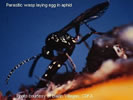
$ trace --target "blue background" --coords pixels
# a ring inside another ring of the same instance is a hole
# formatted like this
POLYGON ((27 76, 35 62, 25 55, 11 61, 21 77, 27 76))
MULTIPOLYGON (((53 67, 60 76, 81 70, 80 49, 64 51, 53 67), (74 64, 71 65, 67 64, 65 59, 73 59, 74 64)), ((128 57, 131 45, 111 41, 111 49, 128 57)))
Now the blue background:
MULTIPOLYGON (((5 80, 10 70, 17 64, 23 60, 27 58, 37 54, 41 52, 41 49, 43 45, 45 45, 44 39, 52 32, 54 32, 62 28, 82 12, 88 8, 92 7, 94 5, 104 1, 105 0, 1 0, 0 3, 0 89, 4 94, 7 90, 11 90, 13 93, 17 92, 21 84, 30 85, 30 84, 34 84, 39 81, 34 77, 30 78, 28 76, 28 72, 31 66, 32 62, 28 63, 24 65, 19 69, 15 71, 10 80, 8 85, 6 85, 5 80), (72 8, 54 8, 56 9, 48 8, 6 8, 5 5, 6 2, 13 3, 71 3, 73 4, 72 8)), ((96 30, 101 32, 105 32, 111 29, 115 26, 118 26, 123 24, 127 24, 133 22, 133 0, 111 0, 111 3, 109 8, 105 14, 100 18, 91 22, 90 21, 90 25, 94 27, 96 30)), ((77 67, 76 71, 81 71, 85 64, 87 55, 88 54, 88 50, 82 43, 81 45, 77 45, 75 50, 72 56, 72 58, 77 67)), ((38 61, 34 74, 40 77, 41 77, 43 73, 44 73, 50 61, 42 58, 38 61)), ((84 35, 88 33, 88 29, 83 25, 82 24, 81 31, 82 35, 84 35)), ((91 44, 92 39, 96 36, 92 36, 91 38, 86 41, 91 44)), ((62 67, 59 71, 64 73, 65 69, 66 68, 62 67)), ((72 31, 68 32, 74 36, 74 30, 70 30, 72 31)))

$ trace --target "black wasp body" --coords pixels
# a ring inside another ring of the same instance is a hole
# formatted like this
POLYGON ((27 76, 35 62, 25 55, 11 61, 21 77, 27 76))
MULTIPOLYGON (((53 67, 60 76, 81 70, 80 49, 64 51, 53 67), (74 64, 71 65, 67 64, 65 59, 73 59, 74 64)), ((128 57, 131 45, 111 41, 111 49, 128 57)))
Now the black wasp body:
POLYGON ((51 34, 47 37, 47 38, 45 42, 46 42, 46 47, 45 45, 42 49, 42 56, 45 58, 52 60, 52 61, 49 66, 48 69, 43 76, 43 78, 50 80, 52 77, 57 71, 64 63, 68 58, 67 55, 71 56, 75 47, 76 41, 78 39, 71 36, 67 33, 61 34, 60 32, 56 32, 51 34), (57 53, 57 57, 54 53, 55 50, 57 53))
MULTIPOLYGON (((43 78, 49 80, 51 80, 53 75, 54 75, 61 66, 64 65, 66 60, 69 60, 73 66, 73 71, 75 71, 75 68, 74 63, 73 63, 71 58, 70 57, 72 54, 74 50, 76 44, 80 44, 80 43, 84 42, 87 47, 89 48, 88 44, 84 41, 90 37, 93 33, 102 35, 101 34, 100 32, 96 32, 95 29, 94 29, 87 24, 90 21, 99 18, 105 11, 108 7, 109 5, 109 1, 105 1, 105 2, 99 4, 93 7, 88 9, 73 20, 70 23, 60 30, 56 32, 52 33, 46 38, 45 45, 42 49, 42 53, 32 57, 28 59, 23 61, 13 68, 10 72, 6 80, 7 83, 10 78, 10 77, 15 70, 22 65, 28 62, 33 59, 35 59, 30 70, 29 75, 30 76, 32 76, 35 66, 40 57, 43 57, 47 59, 51 60, 51 62, 49 65, 47 70, 42 77, 43 78), (80 27, 83 23, 84 24, 89 28, 91 32, 86 34, 84 37, 81 36, 80 31, 80 27), (71 28, 75 28, 75 30, 76 36, 74 37, 67 33, 71 28), (81 38, 80 42, 79 40, 78 42, 80 36, 81 38), (56 54, 54 53, 56 50, 56 54)), ((39 84, 40 84, 44 81, 40 81, 39 84)))
POLYGON ((56 32, 51 34, 46 38, 45 44, 46 42, 46 47, 45 45, 42 49, 42 55, 45 56, 43 57, 51 60, 56 59, 56 56, 54 54, 54 50, 58 52, 56 53, 68 53, 70 56, 72 52, 75 47, 76 40, 77 39, 71 36, 67 33, 64 33, 56 32))

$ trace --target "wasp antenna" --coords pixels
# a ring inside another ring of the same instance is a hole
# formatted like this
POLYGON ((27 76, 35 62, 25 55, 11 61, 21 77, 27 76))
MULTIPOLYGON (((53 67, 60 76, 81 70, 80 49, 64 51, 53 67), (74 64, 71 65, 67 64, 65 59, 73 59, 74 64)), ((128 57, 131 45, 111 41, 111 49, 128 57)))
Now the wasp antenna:
POLYGON ((33 56, 21 62, 12 69, 9 73, 7 77, 6 82, 8 85, 8 82, 11 76, 14 72, 14 71, 23 65, 34 59, 35 59, 42 54, 37 54, 39 55, 33 56))

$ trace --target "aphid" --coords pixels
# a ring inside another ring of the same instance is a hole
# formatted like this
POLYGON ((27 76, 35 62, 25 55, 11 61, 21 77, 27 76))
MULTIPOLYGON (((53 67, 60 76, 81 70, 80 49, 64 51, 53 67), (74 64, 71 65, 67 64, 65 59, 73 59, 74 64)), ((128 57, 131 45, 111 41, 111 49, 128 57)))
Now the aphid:
POLYGON ((100 68, 104 61, 111 59, 115 61, 116 60, 124 59, 125 60, 133 57, 133 51, 132 46, 133 48, 131 40, 128 38, 133 38, 130 34, 132 33, 133 28, 133 24, 126 24, 128 25, 124 25, 116 27, 109 31, 104 33, 104 35, 101 35, 101 36, 94 39, 93 42, 92 46, 86 60, 87 60, 87 62, 85 68, 82 70, 85 72, 93 73, 97 71, 100 68))
MULTIPOLYGON (((77 17, 73 20, 67 25, 65 27, 58 31, 50 34, 46 39, 45 44, 46 44, 42 49, 42 53, 41 53, 36 56, 34 56, 28 59, 23 61, 13 68, 10 72, 6 80, 7 84, 11 76, 14 71, 22 65, 28 62, 33 59, 35 59, 31 68, 30 73, 29 71, 29 76, 32 76, 32 74, 36 64, 40 57, 45 57, 43 58, 51 60, 51 62, 48 67, 48 70, 44 73, 45 74, 41 77, 47 80, 51 80, 53 76, 57 71, 65 62, 65 61, 69 59, 71 62, 73 66, 73 71, 75 71, 75 68, 71 58, 70 57, 72 54, 75 48, 75 45, 84 42, 87 47, 89 48, 87 43, 84 41, 87 39, 93 34, 101 34, 100 32, 96 32, 95 29, 94 29, 87 24, 90 21, 99 18, 105 11, 108 7, 109 5, 109 1, 106 1, 86 10, 86 11, 82 13, 77 17), (91 32, 87 34, 83 37, 82 36, 80 41, 79 42, 80 32, 80 27, 83 23, 84 24, 89 28, 91 32), (70 29, 75 28, 75 30, 76 36, 74 37, 67 33, 70 29), (54 51, 58 52, 57 53, 57 55, 54 54, 54 51)), ((41 81, 38 83, 41 84, 41 81)))

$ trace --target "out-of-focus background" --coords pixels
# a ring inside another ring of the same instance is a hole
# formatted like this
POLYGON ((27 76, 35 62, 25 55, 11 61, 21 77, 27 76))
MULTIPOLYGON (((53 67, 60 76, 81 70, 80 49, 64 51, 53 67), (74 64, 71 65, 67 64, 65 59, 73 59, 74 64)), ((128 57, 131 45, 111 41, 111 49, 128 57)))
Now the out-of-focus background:
MULTIPOLYGON (((5 94, 7 90, 11 90, 14 93, 18 91, 18 89, 22 84, 27 85, 35 84, 39 81, 34 77, 36 75, 40 77, 42 76, 47 68, 50 62, 49 60, 41 58, 38 62, 36 67, 35 70, 33 77, 31 78, 28 77, 28 73, 32 63, 32 60, 31 62, 24 65, 19 69, 15 71, 10 80, 8 85, 6 85, 5 80, 10 70, 17 64, 23 60, 30 57, 35 55, 41 52, 41 48, 45 45, 45 40, 48 35, 53 32, 57 31, 62 28, 66 25, 73 19, 88 8, 90 8, 95 5, 99 3, 106 1, 104 0, 1 0, 0 3, 0 92, 1 90, 5 94), (49 3, 53 4, 56 3, 72 3, 72 7, 70 8, 9 8, 5 7, 6 2, 11 3, 49 3)), ((115 26, 119 26, 123 24, 128 24, 133 22, 133 15, 132 11, 133 7, 133 1, 131 0, 111 0, 109 8, 104 15, 100 18, 96 20, 90 22, 90 25, 98 31, 103 32, 105 32, 111 29, 115 26)), ((72 56, 72 58, 77 67, 76 71, 81 71, 84 66, 86 62, 86 58, 88 53, 88 49, 82 44, 80 45, 77 45, 75 50, 72 56)), ((82 24, 81 30, 81 34, 84 35, 89 32, 87 28, 83 25, 82 24)), ((91 44, 92 40, 96 36, 93 36, 86 41, 90 44, 91 44)), ((65 72, 65 68, 63 67, 58 71, 64 73, 65 72)), ((74 29, 68 32, 70 33, 70 34, 74 36, 74 29)))

